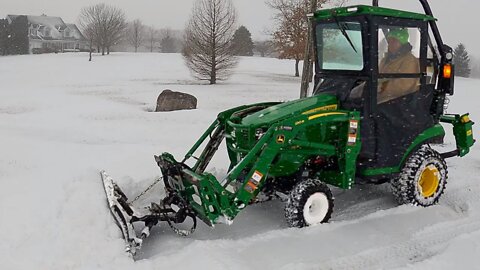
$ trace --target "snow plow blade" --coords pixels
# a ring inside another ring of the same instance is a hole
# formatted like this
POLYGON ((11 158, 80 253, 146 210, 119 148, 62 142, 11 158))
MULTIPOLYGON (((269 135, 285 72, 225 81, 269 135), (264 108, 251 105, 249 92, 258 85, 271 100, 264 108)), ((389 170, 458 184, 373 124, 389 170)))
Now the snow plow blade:
MULTIPOLYGON (((105 171, 101 171, 100 173, 105 191, 109 209, 111 213, 122 233, 125 243, 125 251, 134 258, 137 252, 141 247, 143 242, 150 234, 150 230, 161 221, 165 221, 174 232, 182 236, 186 236, 192 233, 196 228, 196 215, 192 212, 188 206, 177 194, 173 193, 168 194, 164 199, 157 203, 153 202, 146 208, 148 212, 144 214, 145 211, 137 211, 131 204, 126 196, 119 187, 105 171), (179 224, 183 223, 188 219, 192 221, 189 229, 180 229, 175 227, 174 224, 179 224), (139 237, 137 235, 133 223, 142 221, 144 226, 139 237)), ((151 185, 147 190, 152 187, 151 185)))
POLYGON ((123 235, 125 241, 126 247, 125 251, 133 256, 135 255, 137 250, 140 249, 143 241, 142 239, 137 237, 132 223, 137 219, 134 215, 134 211, 128 203, 128 199, 118 186, 113 180, 104 170, 100 172, 107 199, 108 206, 115 220, 123 235))

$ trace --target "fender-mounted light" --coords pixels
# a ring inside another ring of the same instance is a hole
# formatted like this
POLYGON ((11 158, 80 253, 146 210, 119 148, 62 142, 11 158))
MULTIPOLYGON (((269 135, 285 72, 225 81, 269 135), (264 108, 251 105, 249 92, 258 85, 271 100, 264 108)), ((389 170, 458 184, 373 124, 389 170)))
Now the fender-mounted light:
POLYGON ((445 64, 443 67, 443 77, 447 79, 450 79, 452 75, 452 68, 451 64, 445 64))
POLYGON ((461 117, 461 121, 462 123, 466 123, 470 122, 470 119, 468 115, 465 115, 461 117))

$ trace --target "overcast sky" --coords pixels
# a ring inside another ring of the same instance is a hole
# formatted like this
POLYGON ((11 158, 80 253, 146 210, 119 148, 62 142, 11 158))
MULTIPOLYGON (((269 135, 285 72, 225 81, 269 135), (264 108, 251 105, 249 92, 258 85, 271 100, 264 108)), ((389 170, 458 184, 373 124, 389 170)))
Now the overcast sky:
MULTIPOLYGON (((0 16, 11 14, 41 15, 42 13, 52 16, 62 17, 64 21, 76 23, 79 12, 82 7, 102 2, 123 8, 129 20, 139 18, 147 25, 153 25, 160 28, 167 27, 174 29, 183 29, 191 11, 192 4, 195 0, 66 0, 0 0, 0 16)), ((472 0, 430 0, 434 14, 439 19, 438 23, 445 42, 453 47, 461 41, 465 44, 470 53, 480 58, 480 32, 477 28, 480 22, 474 21, 480 9, 480 1, 472 0)), ((261 39, 266 38, 268 32, 272 25, 272 12, 263 0, 232 0, 237 10, 240 25, 245 25, 252 33, 254 39, 261 39)), ((416 0, 380 0, 380 5, 415 11, 421 11, 420 3, 416 0)), ((349 5, 358 4, 370 4, 371 1, 350 0, 349 5)))

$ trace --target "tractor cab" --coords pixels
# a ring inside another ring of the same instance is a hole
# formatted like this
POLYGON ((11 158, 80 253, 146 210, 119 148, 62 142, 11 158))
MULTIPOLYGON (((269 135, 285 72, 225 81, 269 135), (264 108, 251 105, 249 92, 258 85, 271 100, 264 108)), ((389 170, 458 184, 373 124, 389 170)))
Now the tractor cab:
MULTIPOLYGON (((418 136, 426 131, 437 132, 439 136, 430 136, 430 141, 441 140, 445 133, 435 128, 443 114, 445 96, 453 93, 452 51, 450 47, 443 45, 433 15, 426 9, 426 15, 374 6, 358 5, 317 11, 314 15, 314 40, 316 60, 314 95, 329 94, 337 95, 341 109, 361 111, 362 148, 357 165, 361 173, 379 176, 376 168, 391 168, 399 165, 409 147, 418 136)), ((384 175, 389 174, 387 169, 384 175)))

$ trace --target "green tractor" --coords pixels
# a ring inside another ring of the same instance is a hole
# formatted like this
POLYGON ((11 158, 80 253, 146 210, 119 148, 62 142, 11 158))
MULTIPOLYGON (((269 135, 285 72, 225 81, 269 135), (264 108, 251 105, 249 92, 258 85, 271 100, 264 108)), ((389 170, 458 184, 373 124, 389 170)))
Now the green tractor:
POLYGON ((315 54, 315 85, 312 97, 286 102, 271 102, 242 106, 222 112, 180 162, 167 152, 154 157, 162 173, 166 196, 163 200, 151 203, 146 214, 134 208, 122 191, 105 172, 101 173, 110 209, 125 238, 127 252, 134 255, 150 232, 150 228, 165 220, 179 235, 187 235, 195 229, 197 218, 211 226, 219 223, 228 224, 247 206, 260 200, 281 196, 286 201, 285 216, 289 226, 302 227, 327 222, 333 212, 333 197, 329 186, 350 190, 357 182, 377 184, 390 182, 395 197, 400 204, 412 204, 427 207, 437 203, 445 189, 447 178, 446 158, 466 155, 474 143, 471 121, 468 114, 444 114, 447 96, 454 93, 454 71, 452 49, 443 43, 427 0, 419 0, 426 13, 421 14, 379 7, 376 0, 372 6, 363 5, 320 10, 312 14, 315 54), (220 145, 225 140, 230 163, 226 177, 220 180, 205 170, 220 145), (452 124, 457 148, 447 153, 440 153, 431 148, 430 144, 442 142, 446 132, 440 123, 452 124), (143 230, 138 235, 133 225, 137 222, 144 223, 143 230), (174 224, 191 223, 191 228, 181 230, 174 224))

